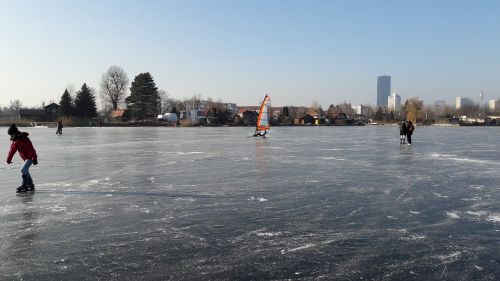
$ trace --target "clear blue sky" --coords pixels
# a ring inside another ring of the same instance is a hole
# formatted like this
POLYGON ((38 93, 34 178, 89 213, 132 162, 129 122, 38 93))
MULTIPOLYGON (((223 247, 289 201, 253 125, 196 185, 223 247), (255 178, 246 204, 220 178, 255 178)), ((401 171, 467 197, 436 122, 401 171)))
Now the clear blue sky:
POLYGON ((140 72, 151 72, 159 88, 167 90, 170 96, 177 98, 190 97, 196 94, 242 105, 257 104, 267 92, 271 95, 273 105, 310 105, 315 100, 325 107, 345 100, 352 103, 375 104, 377 75, 387 74, 392 76, 392 86, 403 98, 420 97, 428 104, 440 99, 453 103, 455 95, 476 98, 482 88, 486 99, 500 99, 500 1, 421 1, 318 1, 267 0, 133 1, 126 0, 78 1, 2 1, 0 13, 0 105, 7 105, 11 99, 19 99, 27 106, 39 105, 41 100, 58 102, 67 84, 73 84, 77 89, 85 82, 99 91, 98 81, 110 65, 122 66, 131 80, 140 72))

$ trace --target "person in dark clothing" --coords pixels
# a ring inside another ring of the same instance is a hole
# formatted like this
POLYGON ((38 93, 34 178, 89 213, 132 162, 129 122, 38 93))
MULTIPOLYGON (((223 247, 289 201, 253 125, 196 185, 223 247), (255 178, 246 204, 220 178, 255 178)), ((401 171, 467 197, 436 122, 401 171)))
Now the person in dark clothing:
POLYGON ((412 122, 410 121, 408 121, 407 132, 407 139, 408 145, 411 145, 412 144, 412 140, 411 138, 414 131, 414 126, 412 122))
POLYGON ((267 130, 265 130, 262 134, 260 131, 256 131, 253 136, 256 137, 260 136, 261 137, 265 137, 266 133, 267 135, 267 130))
POLYGON ((400 144, 402 144, 406 143, 407 127, 407 126, 405 121, 402 121, 400 125, 400 144))
POLYGON ((58 122, 56 134, 62 134, 62 129, 63 127, 62 120, 59 120, 58 122))
POLYGON ((17 188, 17 193, 24 192, 30 190, 34 190, 35 186, 29 172, 30 165, 38 165, 37 157, 37 153, 28 137, 28 133, 19 131, 15 124, 12 124, 8 130, 8 134, 10 135, 11 145, 7 158, 6 162, 11 165, 12 159, 16 152, 19 152, 19 155, 24 161, 23 165, 21 169, 22 179, 22 185, 17 188))

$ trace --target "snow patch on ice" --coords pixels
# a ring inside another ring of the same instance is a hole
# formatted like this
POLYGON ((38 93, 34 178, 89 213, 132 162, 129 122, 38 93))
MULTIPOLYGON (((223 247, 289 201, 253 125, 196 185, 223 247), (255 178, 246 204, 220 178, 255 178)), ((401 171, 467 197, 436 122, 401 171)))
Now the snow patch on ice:
POLYGON ((487 214, 487 212, 483 211, 478 211, 476 212, 470 211, 465 212, 470 215, 477 216, 483 216, 487 214))
POLYGON ((481 200, 481 198, 476 196, 477 197, 467 198, 461 199, 464 201, 476 201, 481 200))
POLYGON ((192 152, 177 152, 178 155, 182 155, 197 154, 203 154, 206 152, 194 151, 192 152))
POLYGON ((433 153, 428 155, 432 157, 438 157, 436 158, 443 157, 455 157, 458 155, 449 154, 445 154, 433 153))
POLYGON ((262 202, 268 201, 267 199, 259 197, 260 198, 256 198, 253 196, 251 196, 248 200, 252 201, 255 200, 262 202))
POLYGON ((494 213, 496 214, 492 214, 488 216, 487 220, 493 222, 500 222, 500 213, 494 213))
POLYGON ((424 235, 413 234, 408 237, 401 237, 401 240, 408 241, 413 241, 422 240, 428 238, 426 237, 428 236, 424 235))
POLYGON ((434 195, 439 198, 450 198, 448 196, 433 192, 434 195))
POLYGON ((282 250, 281 253, 283 254, 287 252, 293 252, 303 250, 314 247, 315 246, 317 245, 312 243, 308 243, 304 245, 299 247, 294 248, 287 250, 282 250))
POLYGON ((47 208, 51 210, 54 212, 63 212, 67 210, 67 209, 68 208, 59 206, 56 206, 52 207, 47 208))
POLYGON ((457 252, 455 252, 448 255, 439 255, 436 257, 445 263, 449 263, 457 260, 463 253, 459 251, 457 252))
POLYGON ((454 219, 459 219, 460 217, 457 213, 456 211, 452 211, 450 212, 446 211, 446 215, 451 218, 454 219))
POLYGON ((328 160, 335 160, 344 161, 347 160, 343 158, 329 157, 319 157, 319 159, 328 160))
POLYGON ((264 237, 268 237, 281 236, 282 234, 282 232, 257 232, 256 235, 259 236, 264 237))

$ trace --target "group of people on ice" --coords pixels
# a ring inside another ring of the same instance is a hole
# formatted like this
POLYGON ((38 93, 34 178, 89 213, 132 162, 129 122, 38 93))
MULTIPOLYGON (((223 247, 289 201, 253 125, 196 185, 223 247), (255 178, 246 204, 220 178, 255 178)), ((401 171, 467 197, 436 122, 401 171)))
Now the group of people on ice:
MULTIPOLYGON (((34 190, 35 188, 29 169, 32 165, 36 165, 38 164, 36 151, 28 136, 28 132, 20 132, 16 125, 12 124, 8 129, 8 133, 12 142, 7 158, 6 163, 11 165, 14 154, 19 151, 19 155, 22 159, 24 161, 21 169, 22 183, 17 189, 16 193, 21 193, 34 190)), ((415 128, 411 121, 403 121, 400 125, 400 143, 403 144, 407 142, 410 146, 412 142, 411 137, 415 128)), ((59 120, 56 134, 62 134, 62 122, 59 120)), ((256 131, 255 136, 265 137, 267 130, 263 131, 265 132, 256 131)))
POLYGON ((412 140, 411 138, 414 130, 414 126, 412 122, 410 121, 402 121, 399 128, 400 130, 400 144, 406 144, 406 142, 410 145, 412 144, 412 140))

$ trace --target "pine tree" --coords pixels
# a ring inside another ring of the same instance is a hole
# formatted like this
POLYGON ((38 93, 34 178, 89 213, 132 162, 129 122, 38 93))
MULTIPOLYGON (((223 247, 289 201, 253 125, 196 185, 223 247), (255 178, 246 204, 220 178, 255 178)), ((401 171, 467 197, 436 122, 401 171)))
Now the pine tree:
POLYGON ((84 83, 81 88, 81 90, 77 92, 75 99, 75 112, 77 117, 82 118, 91 118, 97 116, 97 111, 95 97, 92 90, 84 83))
POLYGON ((158 89, 150 73, 146 72, 147 73, 142 73, 136 76, 133 81, 130 88, 131 95, 126 98, 127 106, 132 112, 134 117, 138 119, 147 119, 152 117, 156 117, 156 113, 157 115, 160 102, 160 97, 158 93, 158 89))
POLYGON ((74 109, 73 100, 67 89, 66 88, 61 98, 59 106, 59 111, 60 115, 65 116, 73 116, 74 114, 74 109))

